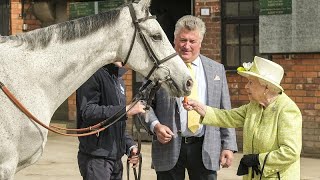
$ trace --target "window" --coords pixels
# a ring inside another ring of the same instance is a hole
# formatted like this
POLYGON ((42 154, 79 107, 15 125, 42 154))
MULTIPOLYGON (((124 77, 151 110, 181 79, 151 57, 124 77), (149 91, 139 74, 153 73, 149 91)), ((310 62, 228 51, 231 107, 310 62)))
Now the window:
POLYGON ((259 0, 221 0, 222 6, 222 15, 221 13, 222 21, 222 61, 226 68, 226 69, 231 70, 235 69, 239 66, 244 62, 251 62, 254 56, 256 55, 264 57, 264 56, 259 54, 259 0))
POLYGON ((10 31, 9 22, 10 8, 10 4, 9 0, 3 0, 5 1, 0 1, 0 35, 9 35, 9 29, 10 31))
POLYGON ((82 17, 87 16, 94 14, 99 14, 97 13, 102 12, 118 7, 123 4, 126 3, 126 0, 113 0, 103 1, 83 0, 74 0, 76 1, 71 1, 69 5, 69 19, 74 19, 82 17))

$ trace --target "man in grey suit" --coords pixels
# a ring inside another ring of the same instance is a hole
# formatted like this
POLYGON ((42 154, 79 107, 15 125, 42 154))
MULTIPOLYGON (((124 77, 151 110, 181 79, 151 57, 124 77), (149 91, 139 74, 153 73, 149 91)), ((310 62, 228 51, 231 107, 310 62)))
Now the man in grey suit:
MULTIPOLYGON (((153 165, 156 171, 158 180, 181 180, 185 179, 185 170, 187 169, 190 180, 213 180, 217 179, 217 175, 216 171, 220 169, 220 165, 223 167, 228 167, 232 164, 233 154, 237 149, 235 133, 234 129, 223 128, 200 125, 198 129, 190 131, 187 124, 188 115, 182 104, 183 97, 178 98, 172 97, 161 88, 156 95, 153 108, 146 114, 146 119, 151 131, 155 133, 152 144, 152 159, 153 165)), ((187 15, 178 20, 176 25, 174 34, 175 38, 174 41, 176 51, 186 63, 191 63, 197 84, 197 95, 199 101, 210 106, 225 109, 231 109, 228 87, 225 73, 224 66, 200 54, 201 43, 205 33, 205 23, 199 18, 193 16, 187 15)))

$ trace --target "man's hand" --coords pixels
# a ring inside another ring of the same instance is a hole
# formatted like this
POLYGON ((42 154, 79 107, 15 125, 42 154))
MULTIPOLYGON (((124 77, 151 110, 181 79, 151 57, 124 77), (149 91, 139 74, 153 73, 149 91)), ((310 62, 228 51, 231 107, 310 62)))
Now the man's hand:
POLYGON ((169 142, 170 142, 170 141, 174 135, 174 134, 170 129, 170 128, 166 126, 159 123, 157 124, 156 124, 154 128, 154 132, 156 133, 157 139, 160 143, 165 144, 169 142))
POLYGON ((221 152, 220 159, 220 164, 222 167, 223 168, 227 168, 231 166, 232 165, 233 157, 234 159, 233 152, 234 151, 228 150, 224 150, 221 152))
POLYGON ((129 163, 132 164, 132 168, 136 168, 137 167, 139 163, 138 149, 139 148, 136 147, 132 148, 132 149, 130 153, 130 155, 128 159, 129 163))
POLYGON ((132 103, 132 104, 126 106, 126 110, 128 115, 130 116, 140 113, 145 113, 145 105, 140 101, 139 100, 136 104, 132 103))

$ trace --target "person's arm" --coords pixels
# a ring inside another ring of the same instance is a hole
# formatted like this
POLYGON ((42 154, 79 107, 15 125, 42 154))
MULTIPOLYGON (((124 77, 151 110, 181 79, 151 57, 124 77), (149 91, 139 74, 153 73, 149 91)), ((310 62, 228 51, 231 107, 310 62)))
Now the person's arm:
POLYGON ((126 149, 126 153, 129 157, 130 155, 130 154, 133 148, 138 148, 137 144, 136 143, 133 139, 131 135, 129 135, 126 131, 125 134, 125 139, 126 149))
POLYGON ((145 119, 147 124, 151 131, 152 132, 157 136, 157 140, 161 143, 164 144, 170 142, 170 141, 174 135, 170 128, 162 124, 161 123, 158 118, 153 108, 157 108, 159 106, 157 103, 157 97, 161 97, 162 96, 157 93, 161 93, 159 92, 164 90, 162 89, 163 90, 159 90, 156 94, 154 103, 155 103, 146 114, 146 118, 145 119))
POLYGON ((155 112, 157 106, 158 106, 157 104, 158 100, 158 96, 162 96, 158 94, 163 90, 161 89, 157 91, 151 105, 150 109, 146 112, 145 117, 145 122, 147 126, 148 128, 149 126, 150 131, 154 133, 155 135, 154 129, 155 125, 159 124, 160 122, 155 112))
POLYGON ((184 107, 187 111, 194 110, 199 113, 201 117, 200 119, 200 123, 206 125, 221 127, 230 128, 243 127, 245 121, 246 113, 247 109, 250 104, 244 105, 238 108, 236 108, 229 110, 220 109, 212 107, 207 106, 195 100, 189 99, 188 102, 183 104, 184 107))
POLYGON ((86 82, 77 90, 77 98, 80 102, 80 114, 83 120, 83 121, 87 126, 94 125, 112 116, 119 111, 121 111, 121 113, 126 113, 126 110, 124 105, 100 105, 101 101, 102 94, 100 86, 101 85, 100 80, 101 76, 99 75, 99 71, 96 73, 86 82))
POLYGON ((138 147, 133 139, 131 135, 130 135, 126 132, 125 131, 125 135, 126 151, 127 149, 126 155, 127 153, 129 163, 132 164, 132 167, 136 167, 139 163, 139 159, 138 154, 139 156, 139 151, 138 147))
POLYGON ((154 129, 155 125, 159 123, 160 123, 152 107, 149 107, 151 108, 147 111, 145 121, 147 125, 148 128, 149 126, 151 133, 152 131, 155 135, 154 129))

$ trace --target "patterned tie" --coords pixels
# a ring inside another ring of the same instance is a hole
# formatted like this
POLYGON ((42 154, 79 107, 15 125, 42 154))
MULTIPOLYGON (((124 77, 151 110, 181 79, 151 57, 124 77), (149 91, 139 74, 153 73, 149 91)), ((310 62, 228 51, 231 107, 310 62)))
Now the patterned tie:
MULTIPOLYGON (((198 130, 200 125, 199 124, 200 116, 196 111, 192 110, 193 111, 188 111, 188 127, 191 132, 194 133, 198 130)), ((196 100, 198 100, 198 84, 195 77, 195 73, 191 63, 186 63, 187 66, 189 70, 194 83, 193 82, 193 86, 189 98, 196 100)))

